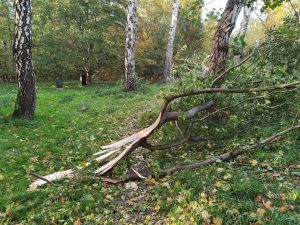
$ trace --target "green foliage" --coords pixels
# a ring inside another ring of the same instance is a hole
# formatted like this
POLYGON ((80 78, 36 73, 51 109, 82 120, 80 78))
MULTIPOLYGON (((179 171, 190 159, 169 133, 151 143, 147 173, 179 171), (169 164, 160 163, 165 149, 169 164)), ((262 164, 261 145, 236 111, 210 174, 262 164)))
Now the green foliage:
POLYGON ((8 80, 12 79, 12 75, 14 70, 13 63, 12 49, 13 35, 13 26, 12 11, 13 13, 12 7, 12 3, 8 0, 1 0, 0 3, 0 77, 3 81, 7 82, 8 80))
POLYGON ((245 41, 245 35, 236 35, 238 36, 234 37, 232 45, 232 51, 233 55, 241 55, 243 54, 243 50, 246 46, 247 45, 245 41))
MULTIPOLYGON (((90 73, 104 75, 105 71, 114 69, 116 71, 122 67, 123 49, 123 41, 126 35, 122 32, 124 27, 116 24, 123 24, 126 16, 125 12, 119 4, 102 1, 91 0, 85 1, 70 0, 45 2, 44 0, 34 1, 33 7, 35 11, 33 21, 33 28, 35 48, 33 54, 37 76, 40 79, 49 79, 58 76, 62 76, 66 79, 74 78, 78 79, 82 71, 88 70, 90 73), (111 37, 112 33, 115 37, 112 41, 111 37)), ((110 79, 114 78, 111 75, 110 79)))

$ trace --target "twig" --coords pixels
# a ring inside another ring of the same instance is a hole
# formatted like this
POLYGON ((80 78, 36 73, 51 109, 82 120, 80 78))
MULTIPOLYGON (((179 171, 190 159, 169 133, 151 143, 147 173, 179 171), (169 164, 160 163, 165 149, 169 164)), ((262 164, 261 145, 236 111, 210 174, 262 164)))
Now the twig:
POLYGON ((131 166, 132 171, 140 178, 142 179, 146 179, 147 178, 143 176, 137 171, 133 168, 131 166))
POLYGON ((266 98, 263 96, 255 96, 257 97, 253 97, 247 98, 242 101, 238 102, 238 103, 227 106, 213 112, 199 119, 194 120, 196 121, 201 121, 217 113, 233 107, 240 105, 245 102, 250 100, 257 99, 266 98))
POLYGON ((59 185, 55 184, 47 179, 34 173, 29 171, 28 173, 27 171, 28 174, 33 176, 48 183, 49 184, 56 186, 57 186, 59 185))

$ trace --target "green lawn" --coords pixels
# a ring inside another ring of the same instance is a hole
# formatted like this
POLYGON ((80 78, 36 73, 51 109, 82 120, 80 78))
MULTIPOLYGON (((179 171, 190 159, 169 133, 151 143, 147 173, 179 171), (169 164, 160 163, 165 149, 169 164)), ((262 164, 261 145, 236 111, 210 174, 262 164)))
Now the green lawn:
MULTIPOLYGON (((28 174, 29 171, 42 175, 74 167, 92 159, 92 154, 98 151, 100 146, 128 135, 145 123, 136 118, 145 118, 144 112, 157 108, 158 102, 156 96, 163 87, 162 85, 147 85, 144 90, 127 93, 122 92, 118 85, 111 83, 101 83, 86 87, 81 87, 75 82, 66 82, 64 90, 56 90, 52 83, 39 83, 37 89, 37 106, 35 121, 12 119, 8 116, 13 110, 16 93, 16 85, 0 85, 0 224, 149 224, 154 224, 159 221, 163 224, 278 224, 300 224, 300 142, 293 142, 284 149, 276 149, 268 148, 256 151, 253 155, 244 155, 239 162, 224 163, 220 162, 203 169, 180 172, 162 179, 148 179, 144 181, 119 185, 108 185, 92 174, 97 165, 85 169, 75 179, 56 182, 57 186, 47 186, 33 192, 26 191, 29 185, 35 178, 28 174)), ((194 144, 174 150, 170 154, 163 152, 149 153, 150 164, 159 167, 176 161, 187 162, 203 156, 196 150, 201 147, 209 154, 209 148, 194 144)), ((113 175, 122 174, 127 167, 130 160, 125 160, 117 168, 113 175)))

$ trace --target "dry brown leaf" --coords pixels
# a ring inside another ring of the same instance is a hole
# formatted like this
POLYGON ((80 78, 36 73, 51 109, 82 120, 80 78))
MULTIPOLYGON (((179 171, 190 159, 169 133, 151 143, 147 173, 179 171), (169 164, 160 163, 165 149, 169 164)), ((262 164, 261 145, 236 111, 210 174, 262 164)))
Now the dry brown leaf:
POLYGON ((240 164, 243 163, 243 159, 242 155, 238 155, 235 159, 236 162, 240 164))

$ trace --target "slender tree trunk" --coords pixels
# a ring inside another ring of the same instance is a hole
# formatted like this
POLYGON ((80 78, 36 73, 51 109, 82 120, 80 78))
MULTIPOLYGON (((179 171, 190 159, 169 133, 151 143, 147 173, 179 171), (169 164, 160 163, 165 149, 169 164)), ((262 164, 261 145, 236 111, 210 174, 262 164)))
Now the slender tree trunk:
POLYGON ((240 25, 239 34, 239 36, 245 36, 246 33, 248 29, 248 26, 250 19, 251 14, 253 10, 252 7, 248 7, 245 5, 243 9, 244 15, 243 14, 243 19, 240 25))
POLYGON ((173 61, 174 43, 176 31, 178 17, 179 7, 179 0, 173 0, 172 9, 172 15, 171 22, 169 30, 169 34, 167 46, 165 62, 164 71, 164 79, 167 83, 171 81, 172 80, 171 73, 173 61))
POLYGON ((135 53, 137 34, 137 0, 128 0, 127 10, 128 9, 126 28, 126 36, 125 57, 125 85, 124 90, 126 91, 130 91, 134 89, 135 87, 135 53))
POLYGON ((15 34, 13 48, 14 59, 16 67, 16 71, 18 82, 18 93, 15 106, 15 109, 12 116, 19 117, 23 117, 31 119, 34 117, 35 109, 36 92, 35 89, 35 80, 34 71, 32 63, 32 50, 31 52, 32 44, 32 0, 19 0, 15 2, 15 34))
POLYGON ((212 54, 211 53, 208 69, 206 72, 206 76, 212 75, 216 75, 222 71, 225 67, 225 64, 228 52, 229 44, 229 39, 232 32, 234 28, 239 14, 243 6, 244 0, 228 0, 226 6, 222 15, 222 19, 218 24, 217 29, 214 36, 214 42, 212 54))

